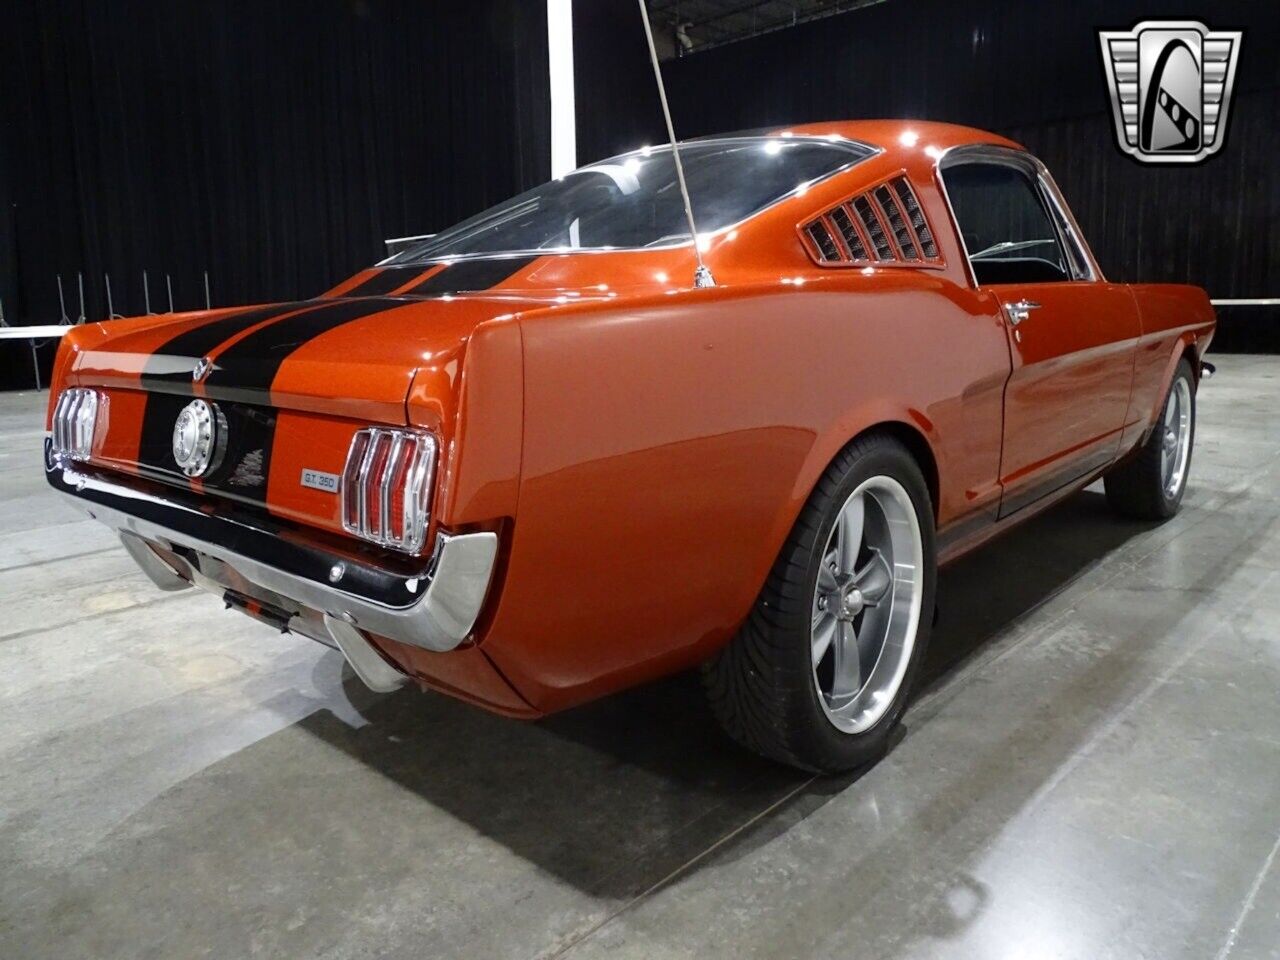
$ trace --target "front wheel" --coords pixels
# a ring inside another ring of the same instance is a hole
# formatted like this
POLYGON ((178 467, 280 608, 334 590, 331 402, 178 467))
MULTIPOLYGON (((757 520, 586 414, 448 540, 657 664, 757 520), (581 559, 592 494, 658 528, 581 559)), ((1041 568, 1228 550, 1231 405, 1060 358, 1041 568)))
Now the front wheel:
POLYGON ((889 436, 873 435, 853 441, 827 470, 800 515, 746 623, 734 640, 703 669, 711 707, 728 733, 750 749, 790 765, 822 772, 841 772, 862 766, 881 757, 907 702, 915 672, 925 651, 934 603, 935 565, 932 510, 927 486, 913 456, 897 441, 889 436))
POLYGON ((1185 492, 1195 434, 1195 384, 1191 364, 1184 358, 1179 362, 1157 424, 1141 448, 1104 477, 1104 487, 1109 504, 1121 515, 1138 519, 1157 520, 1170 518, 1177 513, 1185 492))

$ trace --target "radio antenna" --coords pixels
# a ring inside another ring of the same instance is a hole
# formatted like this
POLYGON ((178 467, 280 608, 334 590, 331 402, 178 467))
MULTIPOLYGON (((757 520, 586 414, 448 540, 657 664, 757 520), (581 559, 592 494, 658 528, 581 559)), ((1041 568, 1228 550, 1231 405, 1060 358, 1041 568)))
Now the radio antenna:
POLYGON ((651 60, 667 130, 679 186, 690 231, 697 265, 694 277, 694 286, 699 288, 716 286, 714 277, 702 259, 697 229, 674 129, 645 0, 638 0, 651 60))

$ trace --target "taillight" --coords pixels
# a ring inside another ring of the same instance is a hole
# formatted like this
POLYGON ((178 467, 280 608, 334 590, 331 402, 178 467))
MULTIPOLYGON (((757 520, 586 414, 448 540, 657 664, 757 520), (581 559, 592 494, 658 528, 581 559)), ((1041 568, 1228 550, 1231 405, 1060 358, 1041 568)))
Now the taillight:
POLYGON ((83 388, 67 388, 59 397, 53 417, 52 430, 52 444, 54 459, 59 460, 86 460, 91 456, 96 428, 99 416, 105 406, 105 399, 95 390, 83 388))
POLYGON ((373 543, 414 554, 421 552, 426 537, 437 447, 435 438, 428 433, 386 428, 367 428, 357 432, 352 440, 342 478, 341 505, 343 524, 347 531, 373 543))

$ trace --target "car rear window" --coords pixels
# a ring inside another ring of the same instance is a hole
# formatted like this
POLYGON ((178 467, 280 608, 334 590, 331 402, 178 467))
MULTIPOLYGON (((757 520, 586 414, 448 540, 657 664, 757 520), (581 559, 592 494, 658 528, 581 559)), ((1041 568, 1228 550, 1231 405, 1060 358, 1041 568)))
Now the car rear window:
MULTIPOLYGON (((670 146, 643 149, 581 168, 496 206, 399 253, 388 262, 395 264, 473 254, 657 247, 687 243, 690 239, 670 146)), ((682 143, 680 152, 699 231, 709 233, 737 223, 794 192, 876 154, 875 148, 849 140, 779 136, 723 138, 682 143)))

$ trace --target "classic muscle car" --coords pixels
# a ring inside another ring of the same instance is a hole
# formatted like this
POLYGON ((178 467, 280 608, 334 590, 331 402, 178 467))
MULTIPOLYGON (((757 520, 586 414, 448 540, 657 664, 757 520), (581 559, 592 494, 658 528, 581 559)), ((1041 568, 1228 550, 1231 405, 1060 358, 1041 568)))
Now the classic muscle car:
POLYGON ((643 149, 582 168, 422 241, 312 300, 88 324, 67 335, 56 363, 46 442, 47 480, 86 513, 118 530, 126 549, 161 589, 199 586, 264 623, 338 647, 359 677, 380 691, 411 681, 514 717, 535 718, 660 676, 701 666, 712 707, 732 737, 772 758, 817 771, 843 770, 877 759, 904 708, 934 620, 935 570, 1103 475, 1109 501, 1123 515, 1161 519, 1177 512, 1188 480, 1197 388, 1216 317, 1200 288, 1108 282, 1045 166, 1015 143, 974 129, 920 122, 838 122, 688 141, 680 147, 699 236, 690 237, 670 146, 643 149))

